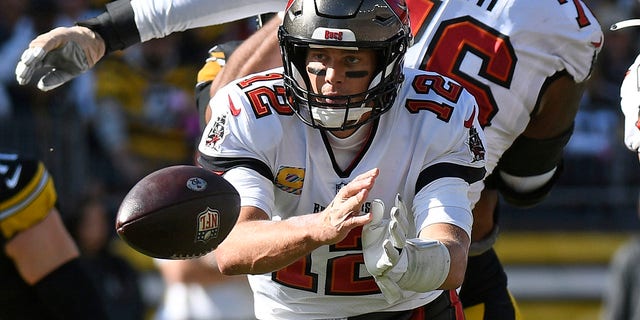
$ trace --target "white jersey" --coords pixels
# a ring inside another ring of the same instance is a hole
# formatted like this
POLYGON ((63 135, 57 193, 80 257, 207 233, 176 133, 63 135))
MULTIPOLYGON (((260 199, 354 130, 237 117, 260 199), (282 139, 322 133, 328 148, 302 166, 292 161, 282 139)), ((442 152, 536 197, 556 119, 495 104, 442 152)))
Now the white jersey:
MULTIPOLYGON (((593 63, 603 44, 603 34, 599 23, 582 1, 534 0, 503 0, 481 1, 455 0, 407 0, 411 17, 412 31, 416 37, 406 56, 405 65, 437 72, 456 80, 475 96, 480 110, 479 120, 484 129, 487 140, 487 174, 492 172, 502 154, 525 129, 547 83, 556 76, 566 72, 577 82, 583 82, 589 77, 593 63)), ((479 189, 471 197, 474 203, 479 197, 479 189)))
MULTIPOLYGON (((330 147, 327 133, 304 124, 285 103, 285 92, 281 68, 279 68, 238 80, 220 90, 211 101, 213 114, 199 145, 203 167, 226 172, 224 176, 239 190, 242 206, 254 206, 262 209, 274 220, 321 211, 332 201, 339 189, 360 174, 377 167, 380 173, 362 211, 367 212, 373 199, 378 198, 390 205, 398 192, 415 214, 415 226, 418 231, 430 224, 444 222, 456 225, 470 233, 472 222, 471 205, 467 195, 470 184, 484 177, 484 135, 476 116, 478 111, 473 96, 458 84, 435 73, 405 68, 406 79, 391 109, 370 126, 372 134, 365 134, 361 149, 348 167, 341 168, 335 160, 341 157, 338 149, 330 147)), ((405 297, 396 303, 388 304, 364 265, 360 239, 362 228, 357 228, 338 244, 320 247, 304 258, 281 270, 268 274, 249 276, 254 295, 256 316, 266 319, 335 319, 374 312, 409 310, 426 304, 437 297, 441 291, 423 293, 405 292, 405 297)))

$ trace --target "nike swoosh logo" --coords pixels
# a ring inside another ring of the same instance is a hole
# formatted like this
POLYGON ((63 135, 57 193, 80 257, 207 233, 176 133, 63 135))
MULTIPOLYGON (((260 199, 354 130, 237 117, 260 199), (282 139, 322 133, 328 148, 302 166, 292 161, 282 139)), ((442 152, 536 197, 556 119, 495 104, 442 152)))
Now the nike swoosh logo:
POLYGON ((241 110, 241 109, 235 107, 232 100, 231 100, 230 96, 228 96, 229 106, 230 111, 233 116, 238 116, 240 114, 241 110))
POLYGON ((14 189, 17 185, 20 177, 22 166, 20 165, 19 164, 16 168, 15 172, 13 173, 12 177, 8 178, 5 179, 5 183, 8 188, 10 189, 14 189))
POLYGON ((467 128, 471 128, 472 124, 473 126, 473 121, 475 117, 476 110, 474 107, 473 112, 470 118, 464 121, 464 127, 467 128))

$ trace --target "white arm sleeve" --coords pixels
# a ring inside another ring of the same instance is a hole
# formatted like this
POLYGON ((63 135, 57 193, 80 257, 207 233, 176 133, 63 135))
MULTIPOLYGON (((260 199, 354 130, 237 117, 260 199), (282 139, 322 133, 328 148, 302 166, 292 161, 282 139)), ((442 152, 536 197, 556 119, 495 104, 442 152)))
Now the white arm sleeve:
POLYGON ((195 28, 221 24, 269 12, 277 12, 285 9, 286 0, 153 0, 132 0, 131 5, 134 12, 136 25, 142 42, 155 38, 162 38, 174 32, 182 31, 195 28))

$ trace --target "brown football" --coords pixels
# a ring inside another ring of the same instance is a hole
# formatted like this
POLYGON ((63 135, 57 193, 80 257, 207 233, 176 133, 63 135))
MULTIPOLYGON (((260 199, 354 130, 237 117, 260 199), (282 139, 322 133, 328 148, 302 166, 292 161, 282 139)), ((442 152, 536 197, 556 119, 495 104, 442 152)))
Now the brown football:
POLYGON ((117 214, 115 226, 118 235, 132 248, 148 256, 165 259, 189 259, 205 255, 215 249, 227 236, 236 222, 240 211, 240 198, 236 189, 222 177, 210 171, 200 167, 184 165, 177 165, 164 168, 154 172, 143 178, 130 190, 121 203, 117 214))

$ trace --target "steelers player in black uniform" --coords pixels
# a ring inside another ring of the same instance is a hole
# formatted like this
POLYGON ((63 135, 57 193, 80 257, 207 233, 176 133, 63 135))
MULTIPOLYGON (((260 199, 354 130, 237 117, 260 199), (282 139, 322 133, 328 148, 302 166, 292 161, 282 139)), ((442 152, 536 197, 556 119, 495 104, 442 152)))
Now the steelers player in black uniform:
POLYGON ((0 150, 0 242, 2 246, 0 257, 0 319, 62 319, 67 320, 84 319, 107 319, 105 306, 101 304, 98 293, 91 283, 86 273, 80 266, 78 261, 79 251, 64 224, 56 206, 57 196, 53 181, 42 162, 0 150))

